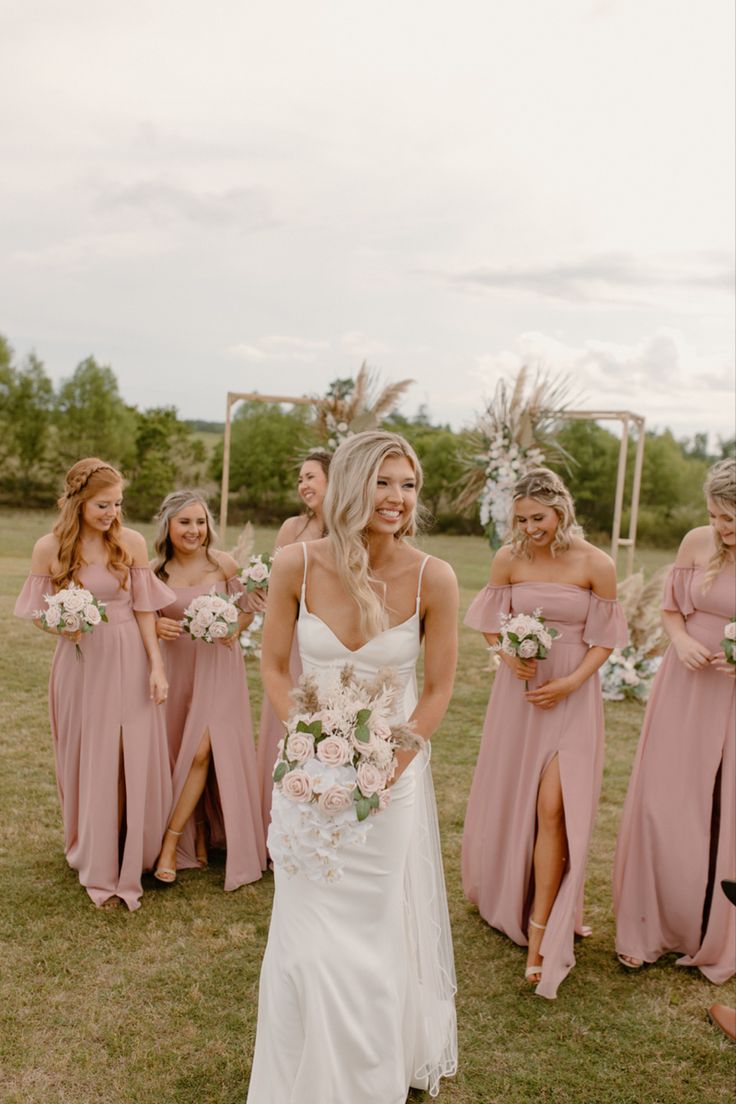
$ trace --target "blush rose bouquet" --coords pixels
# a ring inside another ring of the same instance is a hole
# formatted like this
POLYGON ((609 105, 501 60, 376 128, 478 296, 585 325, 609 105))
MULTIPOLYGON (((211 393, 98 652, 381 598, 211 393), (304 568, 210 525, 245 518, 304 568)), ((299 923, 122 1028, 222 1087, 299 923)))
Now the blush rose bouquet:
MULTIPOLYGON (((60 634, 91 633, 99 623, 108 621, 105 604, 95 598, 91 592, 71 581, 68 585, 52 594, 43 595, 47 609, 35 611, 34 617, 39 620, 44 628, 54 630, 60 634)), ((77 659, 82 659, 83 655, 79 644, 75 642, 77 659)))
POLYGON ((371 825, 370 818, 389 806, 391 781, 396 767, 397 748, 418 750, 424 743, 409 724, 395 723, 394 712, 399 686, 395 673, 390 669, 379 671, 373 680, 358 679, 349 663, 340 668, 301 677, 292 695, 294 703, 275 763, 272 817, 268 835, 268 846, 272 859, 290 874, 301 872, 312 881, 335 882, 342 876, 341 851, 347 844, 364 842, 371 825))
POLYGON ((268 589, 273 557, 266 553, 251 556, 247 565, 241 573, 240 579, 249 593, 257 589, 268 589))
MULTIPOLYGON (((562 635, 555 629, 546 627, 545 620, 542 614, 542 608, 538 607, 532 614, 502 615, 502 625, 497 643, 489 648, 491 652, 503 652, 507 655, 524 659, 544 659, 548 654, 554 639, 562 635)), ((525 680, 525 689, 528 689, 528 681, 525 680)))
POLYGON ((190 634, 193 639, 209 643, 214 643, 221 639, 225 639, 237 632, 239 609, 233 597, 217 593, 214 586, 208 594, 196 596, 183 613, 182 622, 184 630, 190 634))
POLYGON ((724 637, 720 644, 728 663, 736 665, 736 618, 733 618, 724 625, 724 637))

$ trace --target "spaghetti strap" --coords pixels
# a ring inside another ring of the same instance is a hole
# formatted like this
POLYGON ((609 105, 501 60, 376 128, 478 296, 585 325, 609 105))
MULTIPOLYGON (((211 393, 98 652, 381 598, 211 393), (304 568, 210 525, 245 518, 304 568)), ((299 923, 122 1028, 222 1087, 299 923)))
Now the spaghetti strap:
POLYGON ((421 598, 421 587, 424 571, 428 561, 431 557, 428 555, 424 557, 420 569, 418 580, 417 596, 416 600, 418 609, 421 598))
POLYGON ((303 541, 302 543, 304 562, 304 567, 302 584, 301 589, 301 605, 304 606, 305 602, 305 593, 307 574, 308 555, 307 550, 307 543, 303 541))

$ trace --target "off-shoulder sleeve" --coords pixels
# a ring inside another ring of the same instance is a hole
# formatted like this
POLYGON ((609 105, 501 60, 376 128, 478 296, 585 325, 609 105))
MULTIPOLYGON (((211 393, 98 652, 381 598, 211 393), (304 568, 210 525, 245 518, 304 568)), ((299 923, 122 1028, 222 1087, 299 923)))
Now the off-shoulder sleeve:
POLYGON ((248 602, 249 596, 238 574, 226 580, 225 589, 225 593, 232 598, 243 612, 249 612, 248 607, 248 602))
POLYGON ((695 608, 691 599, 691 586, 695 568, 689 567, 678 567, 673 565, 668 571, 665 581, 661 609, 665 611, 679 612, 685 616, 691 615, 695 608))
POLYGON ((30 573, 25 582, 20 594, 15 602, 14 615, 26 619, 33 619, 36 612, 45 608, 44 595, 53 593, 54 589, 50 575, 44 574, 30 573))
POLYGON ((511 612, 511 597, 512 593, 510 585, 495 586, 489 584, 480 591, 471 604, 464 618, 464 623, 470 627, 485 633, 496 633, 500 631, 502 626, 501 617, 511 612))
POLYGON ((165 584, 157 577, 149 566, 142 567, 131 567, 130 571, 132 606, 133 610, 141 612, 153 612, 161 610, 176 600, 176 595, 172 589, 165 584))
POLYGON ((598 646, 606 648, 624 648, 628 643, 628 630, 626 618, 618 600, 603 598, 591 591, 588 613, 583 633, 583 641, 591 646, 598 646))

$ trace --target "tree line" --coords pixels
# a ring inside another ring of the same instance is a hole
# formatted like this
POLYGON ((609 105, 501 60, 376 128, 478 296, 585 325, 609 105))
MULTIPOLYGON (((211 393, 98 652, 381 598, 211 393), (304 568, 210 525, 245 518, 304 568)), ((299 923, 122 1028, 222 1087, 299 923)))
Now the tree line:
MULTIPOLYGON (((211 505, 217 509, 222 468, 222 424, 182 420, 173 405, 140 410, 123 401, 113 369, 88 356, 56 388, 34 353, 19 364, 7 339, 0 335, 0 504, 18 507, 49 507, 55 503, 65 470, 82 455, 99 455, 121 468, 127 479, 125 508, 129 518, 150 519, 165 494, 175 486, 196 485, 206 492, 211 505)), ((245 402, 236 409, 232 425, 229 508, 231 520, 275 525, 299 508, 294 486, 301 455, 317 443, 310 408, 245 402)), ((733 455, 735 440, 719 441, 715 453, 709 453, 706 433, 679 441, 669 430, 646 433, 638 538, 645 543, 672 547, 690 527, 704 522, 702 485, 708 466, 722 456, 733 455)), ((463 515, 454 506, 468 448, 467 434, 431 420, 426 408, 410 419, 394 413, 384 420, 385 427, 404 434, 418 453, 425 472, 423 499, 439 532, 480 533, 477 515, 463 515)), ((611 531, 620 439, 598 423, 574 421, 562 427, 558 440, 573 460, 568 466, 556 465, 572 490, 581 522, 595 538, 611 531)), ((634 446, 632 442, 628 479, 632 479, 634 446)))

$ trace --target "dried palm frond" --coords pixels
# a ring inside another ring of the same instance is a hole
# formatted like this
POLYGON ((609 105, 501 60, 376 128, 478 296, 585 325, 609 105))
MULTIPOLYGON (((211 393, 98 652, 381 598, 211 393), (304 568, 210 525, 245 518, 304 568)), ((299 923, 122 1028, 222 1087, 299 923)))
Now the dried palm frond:
POLYGON ((528 366, 523 366, 512 383, 505 379, 499 380, 492 398, 465 437, 467 443, 462 460, 466 471, 459 482, 457 506, 462 512, 475 505, 486 483, 489 452, 492 442, 503 433, 509 445, 514 444, 521 450, 540 449, 547 461, 562 460, 571 464, 572 458, 560 444, 557 435, 564 420, 564 411, 577 396, 573 391, 573 380, 568 376, 554 377, 538 369, 530 382, 528 366))
POLYGON ((646 657, 662 654, 666 648, 668 641, 661 623, 661 603, 665 577, 669 569, 665 566, 656 571, 649 580, 645 583, 643 572, 639 571, 623 580, 618 586, 618 596, 627 620, 631 645, 646 657))
POLYGON ((247 522, 243 528, 234 547, 231 552, 231 554, 241 568, 244 568, 248 563, 253 551, 255 539, 254 529, 252 523, 247 522))
POLYGON ((364 362, 356 376, 353 388, 347 396, 329 395, 315 401, 315 431, 322 442, 333 447, 347 436, 378 426, 382 418, 392 412, 408 388, 415 381, 407 379, 381 387, 379 374, 364 362))

